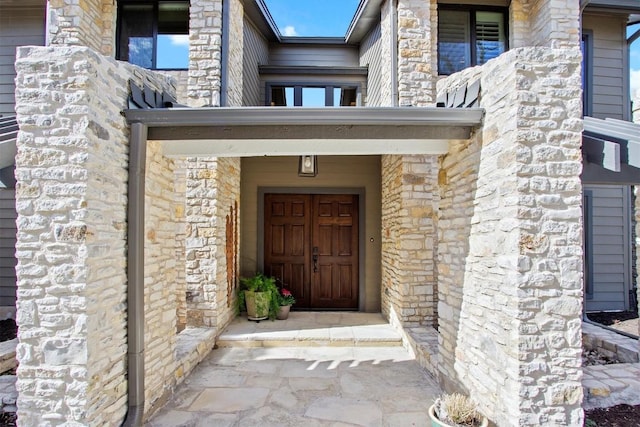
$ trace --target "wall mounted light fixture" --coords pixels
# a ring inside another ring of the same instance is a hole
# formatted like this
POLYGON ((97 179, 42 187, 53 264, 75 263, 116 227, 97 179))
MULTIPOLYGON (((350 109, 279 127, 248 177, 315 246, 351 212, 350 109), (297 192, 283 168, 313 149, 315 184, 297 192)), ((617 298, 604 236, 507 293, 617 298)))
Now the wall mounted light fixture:
POLYGON ((299 160, 298 175, 302 177, 315 177, 317 174, 317 156, 311 155, 304 155, 300 156, 299 160))

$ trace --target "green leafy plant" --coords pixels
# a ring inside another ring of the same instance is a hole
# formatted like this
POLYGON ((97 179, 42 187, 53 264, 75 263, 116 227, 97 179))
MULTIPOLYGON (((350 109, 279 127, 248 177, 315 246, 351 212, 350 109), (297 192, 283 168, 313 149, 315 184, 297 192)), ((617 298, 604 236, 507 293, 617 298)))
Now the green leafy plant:
POLYGON ((237 315, 244 308, 246 307, 245 291, 258 292, 265 292, 270 295, 269 302, 269 319, 274 320, 278 311, 279 307, 278 299, 279 295, 278 289, 276 285, 276 280, 274 277, 270 277, 258 272, 254 276, 240 279, 240 284, 238 291, 236 309, 237 315))
POLYGON ((296 301, 293 295, 288 289, 282 288, 281 288, 278 294, 278 305, 281 306, 293 305, 296 301))

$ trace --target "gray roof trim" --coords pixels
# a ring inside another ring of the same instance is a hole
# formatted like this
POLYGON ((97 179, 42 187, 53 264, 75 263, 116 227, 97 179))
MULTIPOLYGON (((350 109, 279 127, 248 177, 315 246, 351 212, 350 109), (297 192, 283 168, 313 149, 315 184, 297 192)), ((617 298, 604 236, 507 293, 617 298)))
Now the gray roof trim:
POLYGON ((582 0, 582 7, 590 10, 605 11, 618 12, 635 13, 640 12, 640 1, 636 0, 582 0))
POLYGON ((267 39, 268 40, 274 42, 281 42, 282 36, 272 16, 263 0, 241 0, 243 4, 245 13, 267 39))
POLYGON ((353 18, 346 32, 345 39, 347 44, 359 44, 373 26, 377 24, 380 20, 380 11, 382 0, 361 0, 357 8, 353 18))
POLYGON ((640 143, 640 124, 636 124, 631 122, 608 118, 606 119, 600 119, 592 117, 584 117, 583 121, 584 127, 584 133, 592 136, 599 137, 606 140, 611 139, 640 143))
POLYGON ((336 45, 344 45, 346 40, 342 37, 326 37, 318 36, 314 37, 308 36, 309 37, 295 36, 282 36, 280 40, 281 44, 301 44, 306 45, 313 44, 336 45))
POLYGON ((285 66, 259 65, 259 74, 297 75, 361 75, 366 76, 368 73, 368 67, 341 67, 301 66, 285 66))
POLYGON ((277 107, 207 107, 203 108, 136 109, 125 110, 124 114, 129 123, 143 123, 150 127, 225 126, 273 126, 318 125, 339 126, 362 125, 393 126, 459 126, 474 127, 481 124, 484 113, 482 108, 468 108, 462 109, 426 107, 349 107, 305 108, 277 107))

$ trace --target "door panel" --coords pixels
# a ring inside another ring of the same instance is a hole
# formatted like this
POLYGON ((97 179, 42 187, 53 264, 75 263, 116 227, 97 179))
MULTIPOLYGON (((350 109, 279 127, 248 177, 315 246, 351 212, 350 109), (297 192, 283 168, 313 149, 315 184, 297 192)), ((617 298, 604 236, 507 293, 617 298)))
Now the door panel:
POLYGON ((265 218, 265 274, 276 277, 292 292, 296 299, 296 307, 309 307, 310 300, 309 295, 310 272, 309 267, 311 259, 308 248, 309 237, 311 232, 310 219, 311 195, 296 195, 266 194, 264 208, 265 218))
POLYGON ((313 247, 317 248, 318 258, 318 271, 313 273, 311 291, 311 305, 315 308, 335 308, 354 309, 358 307, 358 212, 357 208, 358 196, 352 195, 315 195, 314 199, 312 237, 313 247))
POLYGON ((295 307, 313 309, 358 309, 358 195, 321 195, 265 194, 265 270, 266 274, 275 276, 291 289, 297 301, 295 307))

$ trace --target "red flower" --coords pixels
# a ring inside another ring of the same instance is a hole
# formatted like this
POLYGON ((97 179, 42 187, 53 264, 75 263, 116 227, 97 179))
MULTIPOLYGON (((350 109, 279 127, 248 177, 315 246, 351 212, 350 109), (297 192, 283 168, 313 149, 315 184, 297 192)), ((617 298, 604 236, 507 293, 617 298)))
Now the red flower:
POLYGON ((282 295, 286 297, 288 296, 292 296, 291 292, 289 290, 282 288, 281 291, 282 295))

